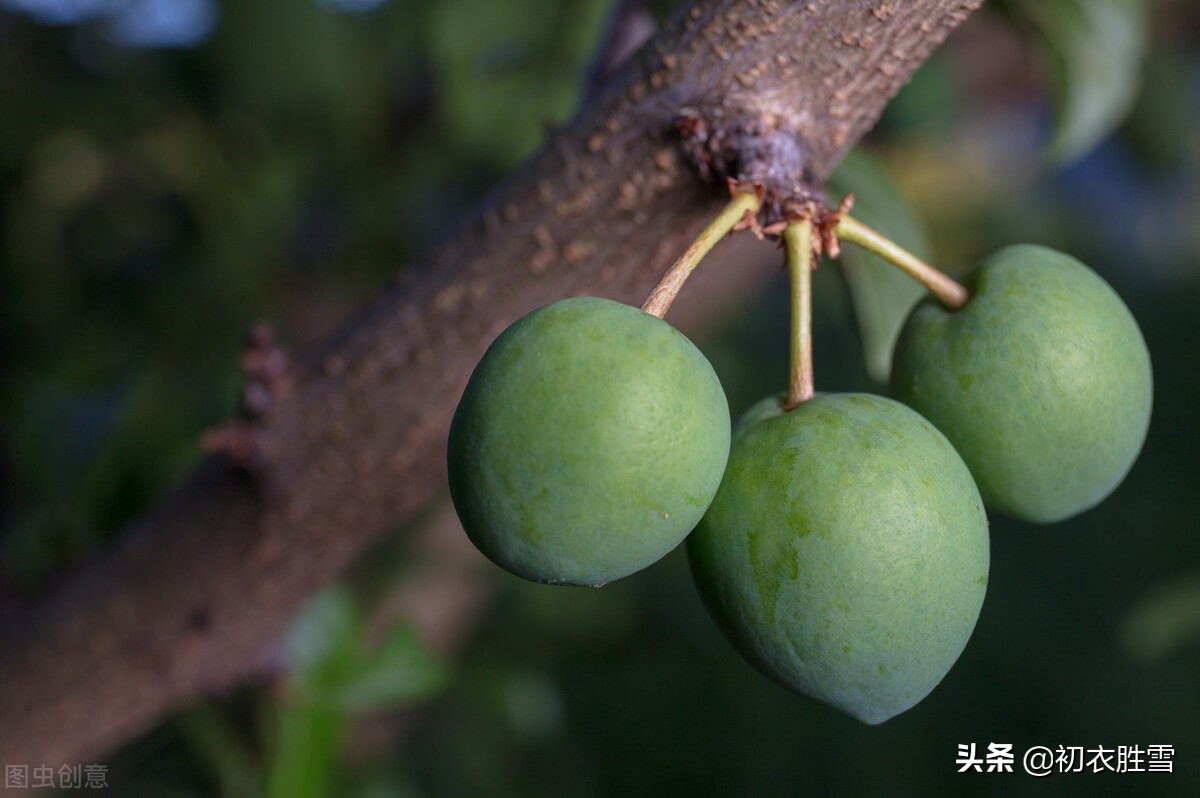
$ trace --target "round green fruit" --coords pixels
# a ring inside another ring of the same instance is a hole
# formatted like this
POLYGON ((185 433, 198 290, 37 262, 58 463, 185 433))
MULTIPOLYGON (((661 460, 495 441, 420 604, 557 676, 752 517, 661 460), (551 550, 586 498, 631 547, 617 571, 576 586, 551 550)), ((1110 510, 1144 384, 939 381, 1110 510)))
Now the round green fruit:
POLYGON ((662 320, 630 306, 603 299, 587 297, 562 300, 537 309, 510 326, 493 342, 471 377, 452 422, 447 454, 452 499, 468 536, 483 554, 510 572, 527 579, 555 584, 599 585, 636 572, 666 555, 694 528, 715 495, 728 456, 731 421, 726 396, 709 362, 687 338, 662 320))
POLYGON ((983 603, 989 567, 989 533, 981 500, 967 468, 945 437, 917 413, 890 399, 864 394, 820 395, 785 413, 773 397, 748 410, 734 437, 726 472, 714 502, 689 539, 688 552, 695 581, 707 607, 733 645, 762 672, 785 686, 871 724, 881 723, 916 704, 940 682, 966 646, 983 603))
POLYGON ((916 306, 897 341, 891 380, 891 394, 928 418, 949 438, 971 469, 987 507, 1024 520, 1047 523, 1070 517, 1096 505, 1115 489, 1134 463, 1146 436, 1152 405, 1152 375, 1148 351, 1136 322, 1117 294, 1098 276, 1074 258, 1041 246, 1019 245, 1002 249, 984 262, 973 277, 973 296, 961 310, 949 311, 929 299, 916 306))

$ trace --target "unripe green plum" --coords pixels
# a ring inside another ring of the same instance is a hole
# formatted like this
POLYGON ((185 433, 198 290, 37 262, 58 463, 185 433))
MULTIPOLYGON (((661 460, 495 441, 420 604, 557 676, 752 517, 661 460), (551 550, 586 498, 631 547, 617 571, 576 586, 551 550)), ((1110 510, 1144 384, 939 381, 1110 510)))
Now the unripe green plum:
POLYGON ((688 540, 689 559, 700 595, 726 636, 752 664, 781 684, 870 724, 880 723, 913 706, 935 688, 961 654, 974 628, 984 599, 989 568, 989 541, 986 514, 967 468, 946 438, 921 416, 898 402, 867 394, 820 395, 785 413, 775 397, 751 407, 737 426, 724 479, 708 512, 688 540))
POLYGON ((1068 518, 1099 503, 1122 481, 1138 455, 1147 433, 1152 403, 1152 376, 1149 356, 1142 334, 1127 307, 1102 279, 1076 259, 1042 246, 1018 245, 1001 250, 982 263, 973 280, 973 296, 961 310, 948 311, 929 298, 914 309, 897 341, 890 387, 894 396, 926 416, 950 439, 970 467, 987 507, 1024 520, 1046 523, 1068 518))
POLYGON ((715 495, 728 456, 731 421, 726 396, 709 362, 684 335, 662 320, 633 307, 604 299, 584 297, 561 300, 537 309, 511 325, 493 342, 471 377, 452 422, 448 450, 450 493, 465 530, 478 549, 501 567, 523 578, 547 583, 597 586, 640 570, 667 554, 694 528, 715 495))

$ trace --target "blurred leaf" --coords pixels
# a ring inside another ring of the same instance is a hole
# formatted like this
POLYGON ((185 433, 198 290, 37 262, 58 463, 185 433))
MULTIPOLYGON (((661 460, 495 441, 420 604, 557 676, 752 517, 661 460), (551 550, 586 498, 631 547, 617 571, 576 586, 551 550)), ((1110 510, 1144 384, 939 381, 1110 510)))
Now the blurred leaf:
POLYGON ((212 702, 205 702, 175 715, 172 725, 197 758, 210 767, 220 787, 219 794, 225 798, 249 798, 260 793, 259 775, 254 756, 234 723, 212 702))
POLYGON ((355 714, 381 710, 428 696, 446 682, 446 668, 409 627, 394 628, 377 648, 367 648, 362 610, 349 589, 337 585, 318 594, 299 612, 285 640, 285 655, 291 671, 284 698, 273 707, 274 736, 268 769, 267 795, 273 798, 301 798, 331 795, 345 725, 355 714))
POLYGON ((1147 663, 1156 662, 1182 648, 1200 643, 1200 573, 1191 573, 1160 584, 1130 609, 1123 620, 1120 629, 1120 639, 1127 653, 1136 660, 1147 663))
MULTIPOLYGON (((877 256, 852 245, 844 247, 839 261, 848 284, 863 342, 866 368, 871 377, 881 383, 888 380, 895 341, 910 310, 925 293, 925 289, 898 269, 877 256)), ((849 192, 855 195, 854 216, 920 257, 927 258, 929 248, 923 229, 878 162, 859 149, 848 156, 828 182, 831 200, 849 192)))
POLYGON ((269 766, 266 796, 270 798, 320 798, 335 794, 332 787, 337 769, 337 761, 345 720, 336 710, 306 705, 301 707, 282 706, 276 710, 275 737, 269 766))
POLYGON ((314 597, 295 619, 285 644, 285 654, 291 670, 289 686, 297 704, 318 706, 348 714, 379 710, 429 696, 446 681, 445 665, 423 642, 411 627, 403 626, 392 629, 377 647, 367 647, 361 610, 348 589, 338 586, 326 590, 314 597))
POLYGON ((285 641, 285 654, 290 672, 290 686, 302 701, 308 702, 332 689, 336 689, 353 672, 357 661, 361 624, 358 608, 348 589, 338 586, 323 591, 309 601, 294 620, 285 641))
POLYGON ((443 661, 431 652, 411 627, 402 627, 394 630, 377 650, 368 653, 344 679, 324 695, 325 703, 351 714, 379 710, 427 697, 444 685, 447 679, 447 669, 443 661))
POLYGON ((1138 97, 1123 126, 1124 141, 1130 144, 1143 163, 1162 174, 1177 173, 1185 167, 1195 140, 1197 118, 1200 114, 1200 108, 1193 99, 1200 60, 1195 53, 1180 47, 1160 47, 1147 54, 1143 69, 1143 78, 1138 97))
POLYGON ((920 136, 923 131, 930 131, 944 127, 960 108, 960 89, 953 76, 953 67, 935 56, 922 65, 887 106, 877 128, 885 129, 890 137, 920 136))
POLYGON ((1072 161, 1085 154, 1117 127, 1131 107, 1138 93, 1142 61, 1148 43, 1148 16, 1145 0, 1022 0, 1018 8, 1040 29, 1056 71, 1058 98, 1056 129, 1050 147, 1050 155, 1057 163, 1072 161))

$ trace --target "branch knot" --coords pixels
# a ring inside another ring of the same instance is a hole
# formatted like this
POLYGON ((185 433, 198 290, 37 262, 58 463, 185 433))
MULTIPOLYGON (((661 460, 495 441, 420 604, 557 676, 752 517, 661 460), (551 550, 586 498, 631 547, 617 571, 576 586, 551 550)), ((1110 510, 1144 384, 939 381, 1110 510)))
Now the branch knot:
POLYGON ((761 188, 762 202, 759 221, 765 227, 787 217, 787 208, 820 196, 809 169, 808 148, 798 131, 788 126, 777 116, 770 114, 727 115, 720 112, 706 114, 691 108, 680 111, 674 122, 674 131, 680 140, 683 151, 702 179, 708 182, 755 186, 761 188))

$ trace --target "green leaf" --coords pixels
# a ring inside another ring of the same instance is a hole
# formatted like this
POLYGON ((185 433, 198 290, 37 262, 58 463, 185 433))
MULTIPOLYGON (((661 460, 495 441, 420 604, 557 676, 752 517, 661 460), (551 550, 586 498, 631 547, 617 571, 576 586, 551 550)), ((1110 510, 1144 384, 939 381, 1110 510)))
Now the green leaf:
MULTIPOLYGON (((901 271, 877 256, 852 245, 845 245, 839 260, 849 288, 864 347, 865 366, 871 378, 882 383, 889 378, 893 348, 901 328, 911 309, 925 294, 925 289, 901 271)), ((856 198, 852 214, 861 221, 920 257, 927 258, 929 247, 925 233, 906 202, 894 188, 880 164, 862 151, 856 150, 844 160, 828 183, 831 204, 843 194, 853 193, 856 198)))
POLYGON ((401 627, 393 630, 378 649, 363 656, 352 671, 337 685, 325 693, 324 698, 327 703, 347 713, 357 713, 381 710, 428 697, 445 684, 447 677, 446 664, 429 649, 411 627, 401 627))
POLYGON ((359 607, 349 590, 337 585, 320 592, 308 601, 295 618, 284 641, 284 652, 290 671, 286 694, 271 709, 273 735, 267 765, 266 798, 313 798, 329 794, 337 773, 337 762, 345 725, 344 713, 328 706, 322 699, 326 692, 337 687, 355 668, 362 626, 359 607))
POLYGON ((289 687, 294 695, 305 701, 311 701, 337 687, 352 675, 357 666, 362 625, 358 606, 348 589, 338 586, 323 591, 309 600, 292 623, 284 643, 285 657, 290 671, 289 687))
POLYGON ((447 667, 423 642, 413 628, 404 625, 391 630, 377 647, 367 648, 361 610, 349 590, 339 586, 325 590, 310 600, 293 623, 285 643, 286 657, 291 670, 289 687, 293 703, 332 709, 347 714, 384 709, 429 696, 446 682, 447 667))
POLYGON ((447 670, 443 662, 426 647, 412 627, 393 628, 378 647, 367 647, 362 608, 349 590, 339 585, 316 594, 294 619, 283 646, 290 671, 286 693, 270 709, 273 721, 273 737, 267 768, 267 798, 302 798, 336 794, 331 787, 338 778, 338 758, 348 720, 358 713, 387 709, 431 695, 446 682, 447 670))
POLYGON ((1137 97, 1143 57, 1148 44, 1148 16, 1145 0, 1022 0, 1017 8, 1040 30, 1055 70, 1058 87, 1058 104, 1055 131, 1050 147, 1050 156, 1059 163, 1069 162, 1087 153, 1122 121, 1137 97))
POLYGON ((274 709, 274 736, 268 768, 267 784, 265 794, 269 798, 319 798, 336 793, 331 788, 337 777, 337 762, 345 727, 345 717, 331 709, 306 705, 302 706, 279 706, 274 709))
POLYGON ((171 724, 195 760, 209 771, 219 787, 217 793, 224 798, 251 798, 262 793, 261 777, 256 760, 256 753, 244 738, 241 727, 214 701, 206 701, 184 710, 174 717, 171 724))

